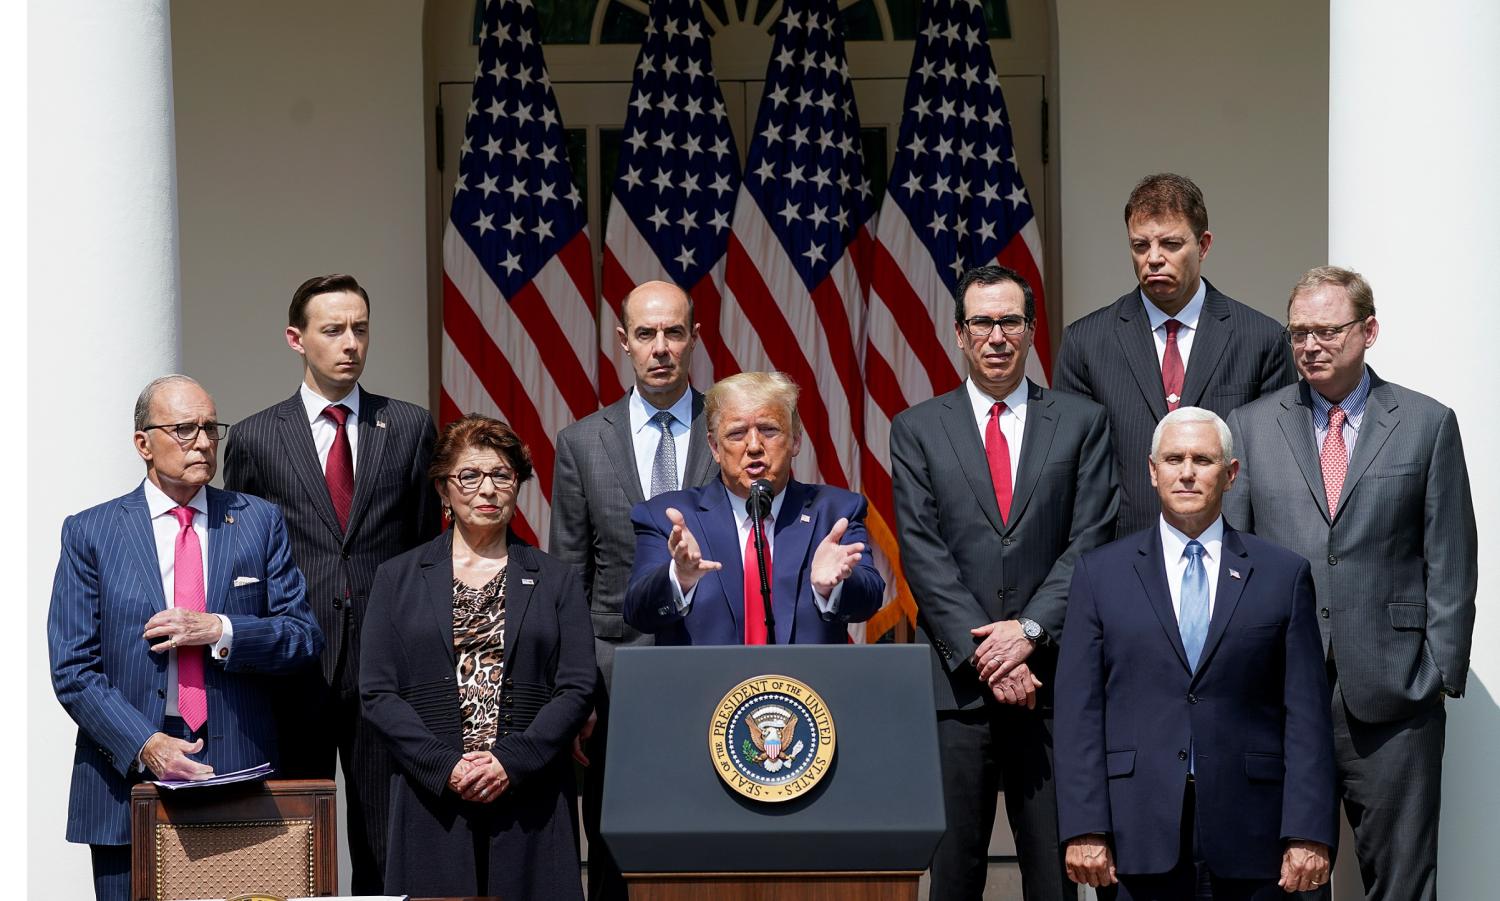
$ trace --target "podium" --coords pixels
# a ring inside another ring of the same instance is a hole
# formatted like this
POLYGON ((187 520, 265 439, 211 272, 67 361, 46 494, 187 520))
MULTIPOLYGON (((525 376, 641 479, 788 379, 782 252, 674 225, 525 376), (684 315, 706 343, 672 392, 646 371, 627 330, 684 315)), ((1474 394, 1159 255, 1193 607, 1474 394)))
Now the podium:
POLYGON ((676 901, 680 899, 912 899, 945 827, 929 649, 914 645, 621 648, 615 657, 601 831, 628 883, 633 901, 676 901), (729 769, 749 767, 747 761, 764 760, 772 747, 806 769, 785 792, 818 775, 816 783, 787 799, 773 802, 744 795, 762 791, 729 769), (793 690, 786 703, 749 696, 771 686, 762 676, 804 685, 813 700, 793 690), (823 751, 832 744, 831 759, 798 757, 823 751), (741 729, 725 741, 724 724, 741 729), (815 734, 823 721, 832 720, 826 735, 815 734), (783 748, 777 730, 788 733, 783 748))

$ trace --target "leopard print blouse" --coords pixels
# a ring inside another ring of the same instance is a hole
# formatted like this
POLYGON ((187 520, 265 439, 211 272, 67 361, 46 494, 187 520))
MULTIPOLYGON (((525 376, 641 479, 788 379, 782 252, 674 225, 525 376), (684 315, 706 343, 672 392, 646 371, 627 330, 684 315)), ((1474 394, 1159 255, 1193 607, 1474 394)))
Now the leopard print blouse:
POLYGON ((453 584, 453 629, 457 666, 456 671, 463 724, 464 752, 491 750, 497 737, 504 659, 505 601, 506 569, 502 568, 485 586, 475 589, 455 578, 453 584))

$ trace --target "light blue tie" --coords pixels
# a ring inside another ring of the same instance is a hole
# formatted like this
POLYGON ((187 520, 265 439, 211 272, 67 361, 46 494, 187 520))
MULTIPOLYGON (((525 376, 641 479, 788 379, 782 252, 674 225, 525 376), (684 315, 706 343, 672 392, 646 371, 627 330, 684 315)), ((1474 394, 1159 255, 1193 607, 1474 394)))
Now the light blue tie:
POLYGON ((654 458, 651 476, 651 497, 670 491, 677 490, 678 486, 677 456, 675 440, 670 428, 675 419, 670 411, 660 411, 653 416, 651 421, 660 429, 661 435, 654 458))
POLYGON ((1180 595, 1179 629, 1190 667, 1196 671, 1208 631, 1210 615, 1208 576, 1203 561, 1204 547, 1196 540, 1190 540, 1184 551, 1188 563, 1181 582, 1180 595))

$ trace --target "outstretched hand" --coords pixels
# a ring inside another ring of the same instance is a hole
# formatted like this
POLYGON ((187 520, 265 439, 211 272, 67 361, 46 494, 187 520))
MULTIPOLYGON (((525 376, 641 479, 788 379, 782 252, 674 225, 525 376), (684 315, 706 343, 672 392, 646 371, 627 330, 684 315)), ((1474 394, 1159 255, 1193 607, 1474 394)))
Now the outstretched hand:
POLYGON ((682 512, 669 506, 665 512, 673 526, 668 536, 668 549, 672 556, 674 573, 683 593, 689 592, 704 575, 722 568, 721 563, 704 559, 696 538, 687 527, 682 512))
POLYGON ((835 522, 827 535, 819 544, 814 554, 811 571, 812 585, 820 597, 827 598, 834 588, 850 576, 861 559, 865 546, 862 541, 846 545, 840 543, 848 528, 849 522, 848 518, 841 518, 835 522))

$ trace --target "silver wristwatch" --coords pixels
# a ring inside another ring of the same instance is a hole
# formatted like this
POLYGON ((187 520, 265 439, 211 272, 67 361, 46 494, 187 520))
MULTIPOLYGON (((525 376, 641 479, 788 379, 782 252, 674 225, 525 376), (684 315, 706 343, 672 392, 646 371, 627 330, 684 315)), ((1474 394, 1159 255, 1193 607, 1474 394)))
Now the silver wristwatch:
POLYGON ((1044 629, 1036 621, 1026 618, 1018 618, 1017 622, 1020 624, 1023 636, 1034 644, 1040 643, 1044 639, 1046 634, 1044 629))

